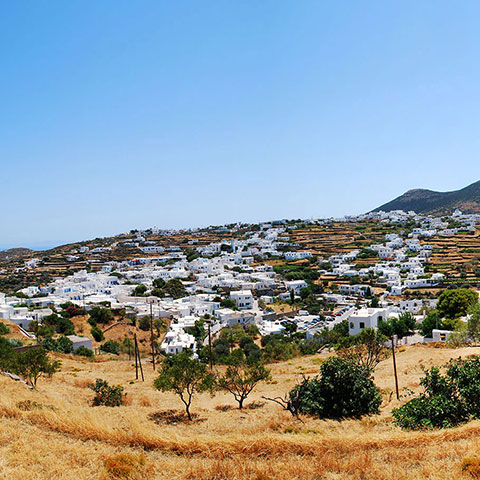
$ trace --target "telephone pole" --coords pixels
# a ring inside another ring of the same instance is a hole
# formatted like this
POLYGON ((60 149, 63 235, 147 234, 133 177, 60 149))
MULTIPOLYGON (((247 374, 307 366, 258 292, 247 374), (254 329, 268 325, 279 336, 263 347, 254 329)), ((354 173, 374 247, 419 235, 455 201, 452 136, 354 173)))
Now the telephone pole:
POLYGON ((135 346, 136 363, 137 373, 136 377, 138 380, 138 371, 137 362, 138 360, 138 365, 140 369, 142 380, 143 382, 144 380, 143 367, 142 367, 139 349, 138 346, 137 337, 136 333, 134 334, 135 346))
POLYGON ((151 301, 150 306, 150 323, 151 337, 151 341, 152 361, 153 369, 155 372, 155 350, 154 341, 153 322, 153 304, 151 301))
POLYGON ((211 332, 211 325, 209 321, 208 326, 208 333, 209 351, 210 368, 212 371, 213 367, 213 358, 212 351, 211 332))

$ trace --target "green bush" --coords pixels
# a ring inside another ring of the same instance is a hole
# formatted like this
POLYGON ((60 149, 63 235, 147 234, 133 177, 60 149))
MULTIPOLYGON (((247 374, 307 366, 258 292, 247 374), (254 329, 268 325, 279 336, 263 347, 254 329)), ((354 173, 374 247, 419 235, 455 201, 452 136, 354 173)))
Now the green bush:
POLYGON ((87 348, 83 346, 81 346, 76 349, 72 352, 76 355, 84 356, 85 357, 92 358, 93 356, 94 355, 92 350, 87 348))
POLYGON ((112 311, 108 308, 104 307, 93 307, 89 312, 90 317, 96 322, 94 323, 106 324, 112 322, 114 319, 114 315, 112 311))
POLYGON ((323 362, 320 368, 320 375, 312 379, 305 378, 301 384, 296 386, 289 394, 291 400, 295 399, 297 413, 305 413, 317 416, 321 418, 341 419, 348 418, 358 418, 362 416, 377 413, 381 402, 381 397, 376 386, 372 381, 370 369, 359 365, 351 360, 332 357, 323 362))
POLYGON ((96 326, 95 326, 91 328, 91 333, 94 339, 98 342, 104 340, 104 335, 102 331, 96 326))
POLYGON ((0 370, 4 370, 9 371, 14 361, 16 354, 11 343, 6 339, 0 336, 0 370))
POLYGON ((123 394, 123 387, 119 385, 110 386, 105 380, 100 379, 96 379, 95 384, 90 384, 89 386, 96 394, 92 402, 92 406, 107 406, 111 407, 120 406, 123 404, 124 395, 123 394))
POLYGON ((455 383, 459 395, 462 399, 470 415, 477 419, 480 418, 480 356, 473 356, 464 360, 461 358, 456 359, 449 362, 447 372, 448 377, 455 383))
POLYGON ((72 353, 73 349, 73 344, 66 336, 62 336, 56 340, 50 337, 48 337, 42 340, 41 343, 44 348, 49 351, 53 351, 67 354, 72 353))
POLYGON ((460 396, 455 384, 449 376, 442 376, 437 366, 430 370, 425 371, 425 377, 421 379, 421 384, 424 388, 424 392, 401 407, 393 410, 393 415, 396 423, 403 428, 408 429, 443 428, 452 427, 468 420, 468 411, 464 402, 460 396))
POLYGON ((464 359, 460 358, 450 361, 446 366, 445 376, 441 374, 439 367, 434 367, 430 370, 425 371, 425 376, 421 381, 424 390, 421 394, 393 412, 396 423, 402 427, 408 429, 440 428, 451 427, 467 421, 471 418, 480 419, 480 357, 474 356, 464 359))
POLYGON ((119 351, 119 343, 113 340, 109 340, 102 345, 101 344, 100 350, 101 350, 107 353, 111 353, 117 355, 118 355, 119 351))
POLYGON ((22 377, 30 386, 35 387, 39 378, 43 375, 51 377, 60 367, 60 362, 49 359, 47 350, 43 348, 31 348, 15 355, 12 371, 22 377))
POLYGON ((146 316, 139 318, 139 328, 144 331, 149 331, 151 326, 151 321, 150 317, 146 316))
POLYGON ((6 335, 10 333, 10 329, 3 323, 0 323, 0 335, 6 335))

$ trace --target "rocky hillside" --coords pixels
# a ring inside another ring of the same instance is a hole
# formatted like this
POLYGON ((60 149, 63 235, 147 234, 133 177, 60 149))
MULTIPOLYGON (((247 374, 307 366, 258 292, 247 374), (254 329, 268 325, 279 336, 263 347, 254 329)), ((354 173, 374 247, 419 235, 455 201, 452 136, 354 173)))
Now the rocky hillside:
POLYGON ((448 192, 440 192, 424 189, 417 189, 411 190, 391 201, 377 208, 372 211, 384 211, 401 210, 408 211, 412 210, 418 213, 429 214, 451 214, 457 208, 466 213, 475 213, 480 214, 480 181, 478 181, 460 190, 448 192))

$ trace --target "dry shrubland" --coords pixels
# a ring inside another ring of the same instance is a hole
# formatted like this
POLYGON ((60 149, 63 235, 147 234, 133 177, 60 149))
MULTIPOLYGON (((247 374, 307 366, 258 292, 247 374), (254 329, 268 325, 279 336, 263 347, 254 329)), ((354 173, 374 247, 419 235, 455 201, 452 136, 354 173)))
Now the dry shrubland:
MULTIPOLYGON (((145 382, 136 381, 133 365, 125 359, 99 362, 62 357, 62 370, 51 379, 43 379, 35 392, 5 377, 0 377, 0 479, 130 479, 268 480, 313 479, 323 480, 364 479, 432 479, 479 478, 480 450, 480 421, 475 421, 454 429, 439 431, 405 432, 392 424, 391 409, 399 404, 392 396, 391 359, 380 363, 375 373, 375 381, 382 391, 384 399, 380 415, 357 420, 327 421, 303 417, 299 421, 273 403, 262 400, 262 396, 284 395, 303 374, 312 375, 317 372, 321 356, 305 357, 271 366, 273 381, 260 385, 247 401, 256 408, 237 410, 230 395, 221 393, 213 397, 206 393, 195 397, 192 410, 197 416, 191 424, 184 420, 181 401, 172 394, 158 392, 151 387, 155 375, 150 365, 145 367, 145 382), (90 406, 93 392, 86 386, 97 377, 124 386, 129 403, 115 408, 90 406)), ((398 354, 399 380, 402 388, 417 391, 422 368, 445 363, 449 358, 480 352, 480 347, 454 350, 413 346, 398 354)))

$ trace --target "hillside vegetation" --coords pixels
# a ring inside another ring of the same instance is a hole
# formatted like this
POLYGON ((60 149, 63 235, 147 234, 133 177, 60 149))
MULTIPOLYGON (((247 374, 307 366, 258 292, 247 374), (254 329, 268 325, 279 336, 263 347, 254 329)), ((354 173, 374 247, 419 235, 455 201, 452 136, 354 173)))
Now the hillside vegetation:
POLYGON ((310 356, 272 365, 272 380, 259 385, 249 398, 245 410, 237 410, 231 395, 220 393, 213 397, 206 393, 196 396, 191 410, 196 416, 192 422, 184 421, 182 404, 174 394, 157 392, 152 385, 157 374, 150 365, 144 365, 145 382, 136 381, 134 368, 129 360, 106 360, 107 356, 91 360, 79 360, 69 356, 56 355, 63 363, 62 370, 51 378, 41 379, 35 392, 5 377, 0 377, 0 478, 45 479, 153 479, 157 478, 214 480, 319 479, 331 480, 358 479, 436 479, 473 478, 461 470, 463 459, 480 457, 480 420, 445 431, 404 432, 392 422, 391 410, 408 399, 408 390, 418 391, 422 368, 445 363, 450 358, 480 353, 480 347, 455 349, 410 346, 398 351, 398 371, 402 397, 400 401, 394 400, 391 360, 386 360, 377 365, 374 381, 382 391, 380 414, 359 420, 325 421, 306 416, 296 419, 276 405, 261 398, 283 395, 305 376, 315 376, 327 355, 310 356), (87 386, 97 378, 125 387, 126 405, 114 408, 91 406, 93 391, 87 386))

